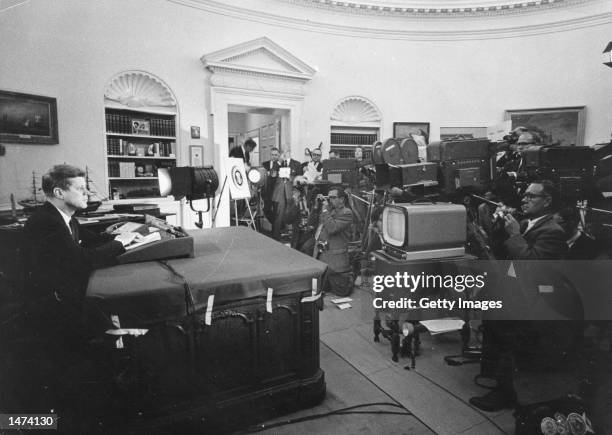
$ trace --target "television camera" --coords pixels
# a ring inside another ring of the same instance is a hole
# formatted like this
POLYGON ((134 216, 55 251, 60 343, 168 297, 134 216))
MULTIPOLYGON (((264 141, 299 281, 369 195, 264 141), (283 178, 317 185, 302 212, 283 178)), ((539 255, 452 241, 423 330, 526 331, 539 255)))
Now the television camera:
MULTIPOLYGON (((557 186, 563 203, 601 214, 600 210, 592 207, 601 197, 598 188, 599 177, 597 170, 603 159, 612 157, 612 147, 608 147, 609 152, 597 155, 592 147, 580 146, 565 147, 542 144, 518 144, 519 138, 527 132, 517 129, 501 143, 493 143, 486 139, 469 139, 461 138, 430 143, 426 148, 427 161, 420 161, 414 140, 392 138, 376 142, 373 146, 373 164, 375 168, 375 191, 379 193, 373 207, 383 207, 382 232, 382 251, 376 251, 374 255, 365 252, 364 267, 375 274, 392 275, 399 271, 429 267, 434 263, 445 266, 461 259, 471 258, 496 259, 489 246, 488 235, 479 224, 477 206, 483 202, 495 207, 494 217, 501 218, 507 214, 520 215, 520 197, 530 183, 542 179, 549 179, 557 186), (486 191, 496 192, 499 202, 484 197, 486 191), (411 195, 400 196, 391 194, 392 187, 411 195), (375 256, 374 265, 368 263, 375 256)), ((381 333, 391 340, 394 358, 396 361, 401 333, 397 319, 390 320, 385 331, 377 319, 374 326, 375 337, 381 333)), ((469 329, 463 331, 464 355, 469 354, 469 329)), ((402 353, 410 355, 411 349, 402 349, 402 353)), ((403 343, 411 343, 404 333, 403 343)))

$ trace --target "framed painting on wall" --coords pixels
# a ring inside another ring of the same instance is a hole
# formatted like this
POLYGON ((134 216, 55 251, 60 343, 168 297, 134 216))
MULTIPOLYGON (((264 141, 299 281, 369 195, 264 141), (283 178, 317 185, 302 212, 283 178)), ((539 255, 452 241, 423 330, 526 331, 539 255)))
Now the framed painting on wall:
POLYGON ((36 144, 58 144, 57 102, 55 98, 4 91, 0 91, 0 142, 36 144))
POLYGON ((581 147, 584 143, 585 120, 586 110, 585 106, 570 107, 516 110, 506 110, 505 115, 505 120, 511 120, 512 125, 512 129, 521 126, 527 128, 529 131, 537 133, 541 138, 543 144, 555 144, 567 146, 576 145, 581 147))
POLYGON ((455 138, 471 139, 474 138, 487 138, 487 127, 440 127, 440 140, 447 140, 455 138))
POLYGON ((428 139, 430 132, 430 122, 393 122, 393 138, 405 138, 412 134, 424 136, 428 139))

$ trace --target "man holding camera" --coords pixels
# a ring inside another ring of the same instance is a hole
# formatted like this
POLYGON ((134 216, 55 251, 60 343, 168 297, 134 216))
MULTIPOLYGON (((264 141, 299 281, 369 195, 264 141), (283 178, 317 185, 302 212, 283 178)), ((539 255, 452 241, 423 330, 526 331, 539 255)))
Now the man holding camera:
MULTIPOLYGON (((483 353, 483 367, 487 365, 499 385, 489 393, 483 396, 470 398, 470 403, 479 409, 491 412, 514 406, 516 396, 513 384, 515 365, 529 365, 533 369, 555 365, 554 352, 550 351, 547 356, 547 347, 536 348, 530 343, 556 343, 558 334, 570 336, 571 332, 565 326, 571 326, 570 322, 530 321, 488 321, 484 322, 483 353)), ((544 180, 531 183, 523 194, 522 211, 526 219, 519 223, 513 215, 502 209, 498 210, 508 237, 501 245, 508 260, 556 260, 563 259, 567 252, 566 238, 563 229, 553 220, 553 213, 559 198, 558 191, 551 181, 544 180)), ((514 291, 523 285, 522 274, 527 279, 538 270, 537 263, 530 263, 532 271, 524 270, 524 263, 514 264, 518 269, 516 276, 520 279, 512 281, 510 290, 514 291)), ((533 307, 523 307, 528 310, 533 307)))
POLYGON ((317 199, 321 208, 318 228, 315 234, 316 243, 314 257, 328 264, 329 268, 327 274, 325 288, 340 296, 347 296, 352 292, 353 284, 353 279, 349 260, 348 245, 351 239, 353 216, 351 211, 347 206, 348 198, 346 192, 340 187, 335 187, 329 190, 328 196, 318 195, 317 199))

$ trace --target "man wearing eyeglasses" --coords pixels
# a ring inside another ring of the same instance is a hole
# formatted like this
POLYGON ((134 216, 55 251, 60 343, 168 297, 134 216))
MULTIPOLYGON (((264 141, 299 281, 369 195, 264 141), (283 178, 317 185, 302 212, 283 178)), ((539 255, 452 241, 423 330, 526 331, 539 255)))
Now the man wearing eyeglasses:
POLYGON ((522 227, 512 214, 504 215, 504 228, 509 237, 503 244, 509 259, 516 260, 547 260, 562 259, 567 251, 566 237, 563 230, 554 220, 553 216, 559 195, 557 190, 549 180, 531 183, 524 193, 522 201, 522 211, 527 220, 522 222, 522 227))
MULTIPOLYGON (((526 340, 520 346, 518 337, 528 337, 532 342, 555 343, 559 335, 571 336, 572 323, 566 322, 511 321, 483 321, 484 332, 483 339, 483 361, 487 361, 491 376, 497 380, 497 388, 482 396, 470 398, 469 402, 479 409, 491 412, 513 407, 516 399, 513 383, 514 374, 518 366, 530 366, 534 371, 547 364, 553 367, 556 362, 552 356, 553 352, 547 355, 546 346, 535 350, 526 340)), ((558 191, 550 181, 545 180, 531 183, 524 193, 522 201, 522 211, 526 219, 520 223, 509 213, 503 215, 504 228, 509 238, 502 243, 508 260, 556 260, 563 259, 567 252, 566 236, 563 230, 552 217, 559 198, 558 191)), ((517 271, 514 275, 520 279, 511 279, 508 288, 514 292, 523 287, 528 291, 534 287, 522 282, 523 266, 516 264, 517 271)), ((532 307, 524 299, 513 311, 522 310, 529 311, 532 307)), ((528 262, 535 267, 530 273, 537 271, 537 263, 528 262)), ((536 298, 530 302, 539 302, 536 298)), ((529 279, 529 272, 524 276, 529 279)), ((538 283, 534 281, 537 288, 538 283)))

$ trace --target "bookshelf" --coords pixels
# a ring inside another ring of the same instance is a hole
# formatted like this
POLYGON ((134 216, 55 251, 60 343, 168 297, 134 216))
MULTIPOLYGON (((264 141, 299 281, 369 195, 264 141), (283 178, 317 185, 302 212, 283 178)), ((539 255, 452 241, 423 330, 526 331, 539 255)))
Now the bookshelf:
POLYGON ((106 106, 105 111, 105 149, 109 198, 113 200, 137 198, 159 197, 157 169, 176 166, 177 160, 176 127, 176 113, 171 111, 157 111, 135 110, 106 106))

